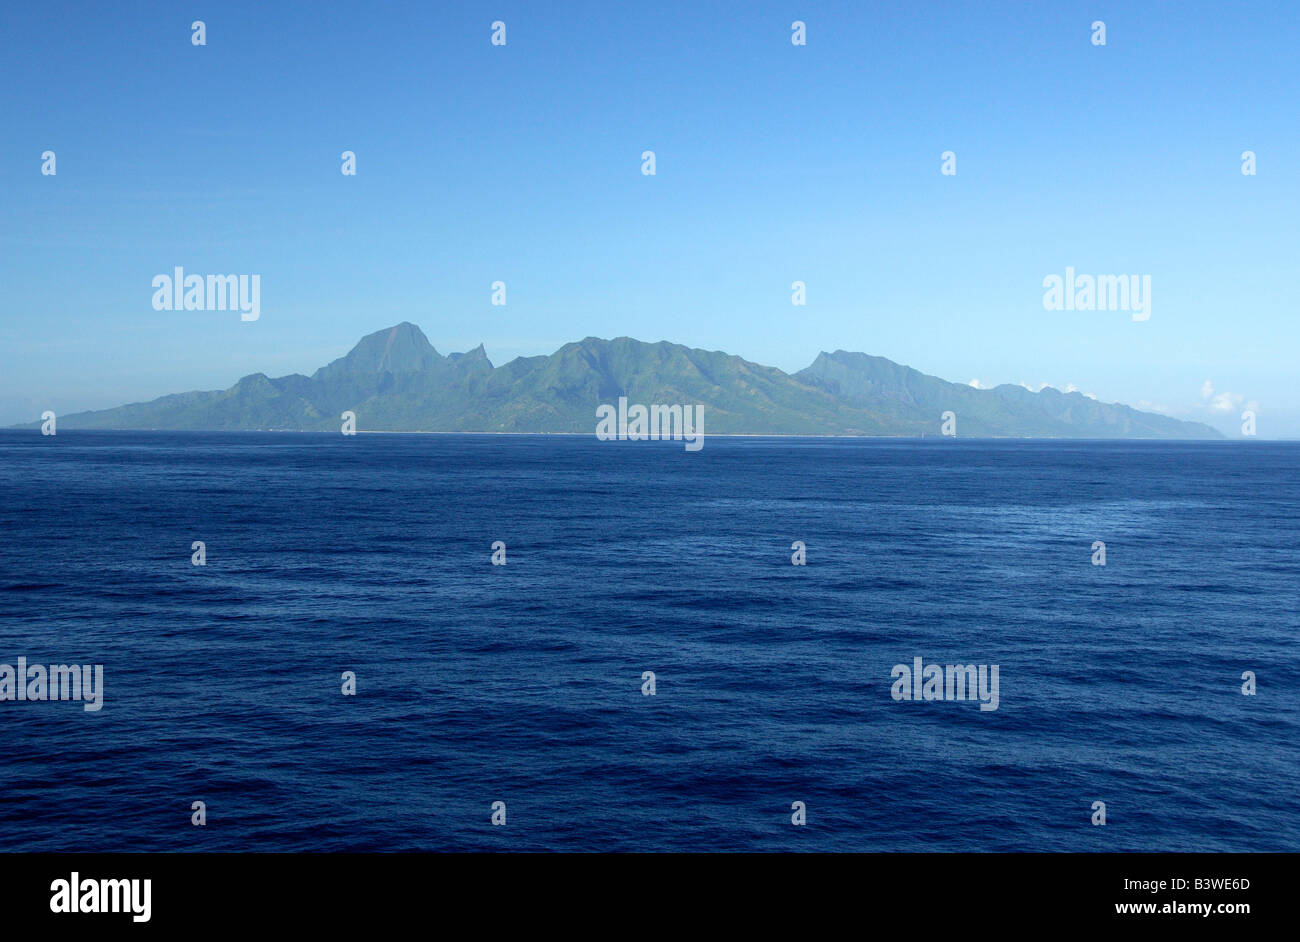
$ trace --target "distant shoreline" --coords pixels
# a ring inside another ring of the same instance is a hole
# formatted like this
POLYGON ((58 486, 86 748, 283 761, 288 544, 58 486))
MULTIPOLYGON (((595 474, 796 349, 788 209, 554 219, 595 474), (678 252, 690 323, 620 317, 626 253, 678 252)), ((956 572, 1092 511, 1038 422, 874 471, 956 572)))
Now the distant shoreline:
MULTIPOLYGON (((1296 443, 1299 439, 1283 438, 1273 439, 1254 437, 1207 439, 1197 438, 1110 437, 1106 438, 1029 436, 862 435, 849 435, 828 433, 721 433, 707 432, 703 439, 717 438, 845 439, 849 440, 906 441, 947 440, 1041 442, 1146 442, 1215 444, 1232 443, 1296 443)), ((144 428, 122 429, 74 428, 59 432, 211 434, 297 434, 343 436, 337 431, 293 429, 174 429, 144 428)), ((595 432, 454 431, 357 429, 356 435, 514 436, 595 438, 595 432)), ((0 432, 23 432, 40 431, 38 422, 31 425, 19 425, 2 428, 0 432)))

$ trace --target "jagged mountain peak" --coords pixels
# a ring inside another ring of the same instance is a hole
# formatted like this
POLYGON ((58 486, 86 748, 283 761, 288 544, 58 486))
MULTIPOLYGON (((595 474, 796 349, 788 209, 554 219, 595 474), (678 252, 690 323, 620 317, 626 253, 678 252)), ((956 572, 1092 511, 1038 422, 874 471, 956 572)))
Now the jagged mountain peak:
POLYGON ((450 353, 445 357, 448 361, 457 363, 461 365, 478 364, 486 364, 489 368, 494 367, 487 356, 484 345, 481 343, 471 350, 460 353, 450 353))
POLYGON ((347 355, 323 368, 316 375, 337 375, 343 373, 354 375, 397 374, 424 371, 442 358, 418 326, 406 321, 367 335, 360 340, 347 355))

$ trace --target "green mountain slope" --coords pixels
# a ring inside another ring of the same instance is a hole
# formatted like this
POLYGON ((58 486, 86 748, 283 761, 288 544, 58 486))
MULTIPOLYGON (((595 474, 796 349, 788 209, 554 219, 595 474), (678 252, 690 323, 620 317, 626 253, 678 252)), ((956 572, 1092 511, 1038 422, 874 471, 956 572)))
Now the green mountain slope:
POLYGON ((792 375, 721 352, 698 350, 667 342, 647 343, 623 337, 607 341, 592 337, 566 345, 549 356, 519 358, 496 368, 481 347, 463 354, 441 355, 417 326, 406 322, 366 336, 345 356, 307 376, 246 376, 228 390, 184 393, 116 408, 59 417, 59 429, 288 430, 339 430, 342 411, 355 412, 358 430, 595 433, 595 407, 626 395, 631 403, 704 405, 705 433, 889 435, 938 434, 942 412, 955 411, 959 435, 1100 438, 1220 438, 1211 428, 1047 388, 1037 393, 1009 384, 985 391, 939 379, 879 357, 841 351, 820 354, 811 366, 792 375))

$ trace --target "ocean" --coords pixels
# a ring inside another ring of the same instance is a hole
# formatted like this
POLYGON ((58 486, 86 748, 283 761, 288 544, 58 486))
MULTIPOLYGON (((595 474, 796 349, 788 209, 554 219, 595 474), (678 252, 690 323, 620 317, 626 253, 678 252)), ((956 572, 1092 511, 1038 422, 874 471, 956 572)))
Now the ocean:
POLYGON ((709 437, 695 454, 676 442, 597 442, 594 437, 458 435, 2 431, 0 436, 0 663, 103 665, 102 709, 71 701, 0 700, 0 851, 1211 851, 1300 850, 1300 659, 1296 643, 1300 589, 1300 444, 746 438, 709 437), (895 666, 998 665, 997 709, 971 699, 896 699, 895 666), (1255 673, 1257 694, 1242 694, 1245 671, 1255 673), (800 540, 807 565, 791 564, 800 540))

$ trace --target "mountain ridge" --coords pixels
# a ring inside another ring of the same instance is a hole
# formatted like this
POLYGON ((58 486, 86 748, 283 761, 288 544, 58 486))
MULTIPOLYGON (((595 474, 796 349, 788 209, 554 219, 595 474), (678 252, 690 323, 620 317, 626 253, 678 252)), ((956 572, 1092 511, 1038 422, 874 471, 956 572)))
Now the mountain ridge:
POLYGON ((627 395, 630 402, 705 405, 705 434, 757 434, 907 436, 939 433, 942 412, 955 412, 958 434, 967 437, 1138 438, 1194 439, 1223 438, 1214 428, 1046 387, 1036 392, 1009 383, 987 390, 946 381, 881 357, 841 350, 820 353, 809 366, 792 374, 721 351, 708 351, 666 341, 648 343, 624 336, 607 340, 591 336, 561 346, 554 354, 516 358, 498 367, 491 363, 482 344, 467 352, 441 355, 418 326, 406 321, 365 336, 346 354, 309 375, 250 373, 225 390, 180 392, 149 401, 57 417, 60 428, 204 430, 339 430, 342 411, 355 412, 358 430, 450 432, 595 432, 595 407, 627 395))

